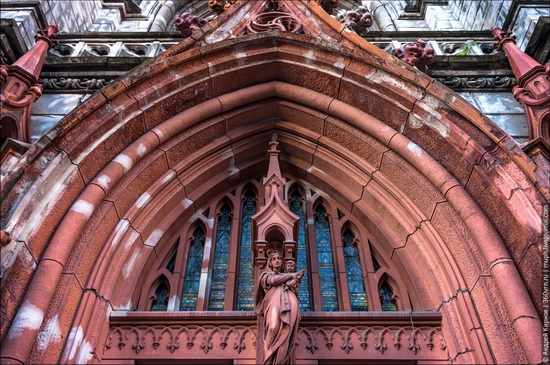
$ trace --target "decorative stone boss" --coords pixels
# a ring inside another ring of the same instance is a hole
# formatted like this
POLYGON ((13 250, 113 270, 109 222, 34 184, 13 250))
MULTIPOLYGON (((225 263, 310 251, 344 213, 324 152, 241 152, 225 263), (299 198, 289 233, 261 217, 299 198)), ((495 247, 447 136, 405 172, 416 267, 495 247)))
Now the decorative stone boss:
POLYGON ((255 296, 256 313, 259 317, 258 324, 258 351, 261 355, 257 358, 264 364, 294 364, 293 352, 297 338, 300 316, 299 302, 297 294, 305 269, 296 272, 296 263, 292 260, 288 260, 283 264, 283 257, 280 251, 272 251, 269 255, 266 269, 260 274, 255 296))

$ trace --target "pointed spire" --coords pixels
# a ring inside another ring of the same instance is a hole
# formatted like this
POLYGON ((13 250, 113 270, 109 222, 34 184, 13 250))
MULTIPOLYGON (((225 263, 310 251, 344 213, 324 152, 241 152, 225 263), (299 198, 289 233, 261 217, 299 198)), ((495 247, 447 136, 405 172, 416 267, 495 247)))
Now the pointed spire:
POLYGON ((542 65, 520 50, 516 45, 515 38, 510 31, 505 31, 496 27, 491 28, 494 37, 497 42, 494 46, 500 51, 505 52, 515 76, 519 84, 513 89, 513 95, 523 106, 527 117, 530 140, 542 139, 548 144, 550 144, 550 118, 548 114, 548 107, 550 100, 550 85, 549 81, 550 71, 550 64, 542 65))
POLYGON ((38 29, 38 33, 35 37, 36 42, 34 46, 13 64, 12 66, 17 66, 24 70, 38 79, 42 68, 47 51, 59 42, 56 38, 58 31, 58 24, 49 25, 45 30, 38 29))
POLYGON ((5 139, 10 138, 29 143, 30 141, 30 132, 29 127, 32 104, 42 95, 42 86, 38 84, 38 80, 47 52, 57 41, 55 38, 58 31, 58 24, 53 24, 43 30, 39 30, 36 39, 36 44, 12 65, 2 65, 0 74, 2 127, 0 131, 0 138, 5 139))
POLYGON ((271 141, 269 142, 268 159, 268 171, 266 176, 263 181, 264 186, 266 189, 266 194, 270 190, 275 186, 281 198, 283 197, 283 188, 286 183, 286 181, 282 176, 280 169, 279 161, 279 157, 280 151, 276 149, 279 143, 277 140, 277 134, 273 133, 271 141))
POLYGON ((284 189, 287 181, 282 176, 279 164, 279 156, 280 152, 277 148, 278 145, 277 136, 274 132, 269 143, 268 156, 268 171, 266 176, 263 180, 263 184, 265 189, 265 204, 252 218, 253 224, 254 248, 254 261, 256 266, 261 268, 265 264, 269 251, 276 248, 282 251, 285 259, 295 258, 297 231, 297 223, 299 219, 295 214, 291 212, 284 200, 284 189), (281 247, 269 246, 278 243, 281 247))

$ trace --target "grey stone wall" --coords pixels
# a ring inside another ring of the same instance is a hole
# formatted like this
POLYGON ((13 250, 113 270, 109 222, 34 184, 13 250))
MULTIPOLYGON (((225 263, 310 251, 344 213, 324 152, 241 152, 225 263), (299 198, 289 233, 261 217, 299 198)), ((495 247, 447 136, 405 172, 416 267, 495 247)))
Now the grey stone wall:
POLYGON ((527 122, 523 107, 514 98, 511 91, 501 92, 459 92, 459 94, 485 114, 510 135, 519 143, 525 143, 528 139, 528 131, 527 122))

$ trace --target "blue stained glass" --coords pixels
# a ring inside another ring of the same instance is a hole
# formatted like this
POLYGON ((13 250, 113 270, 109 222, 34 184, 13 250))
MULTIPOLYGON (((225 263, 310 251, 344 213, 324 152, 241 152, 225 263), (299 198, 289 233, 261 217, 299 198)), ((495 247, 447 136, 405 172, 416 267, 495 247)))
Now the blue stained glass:
POLYGON ((190 243, 188 256, 180 306, 180 311, 196 311, 196 306, 201 269, 203 260, 204 250, 204 239, 205 233, 202 228, 199 227, 194 230, 193 239, 190 243))
POLYGON ((379 290, 381 301, 382 310, 385 311, 398 311, 397 306, 392 298, 393 296, 393 292, 391 288, 386 281, 381 286, 379 290))
POLYGON ((338 302, 336 292, 336 282, 334 268, 329 221, 325 210, 320 204, 316 210, 315 222, 316 240, 317 244, 320 274, 320 282, 321 286, 323 311, 338 311, 338 302))
POLYGON ((252 221, 251 217, 256 213, 257 209, 255 200, 256 194, 251 190, 246 190, 242 207, 241 222, 241 236, 239 258, 239 265, 237 299, 237 310, 244 311, 250 311, 254 310, 254 276, 252 258, 252 221))
POLYGON ((154 311, 165 311, 167 310, 168 300, 168 286, 163 282, 158 285, 158 286, 155 292, 155 299, 153 300, 151 310, 154 311))
POLYGON ((352 311, 368 311, 368 304, 363 279, 363 273, 360 261, 359 252, 354 243, 355 237, 349 228, 343 232, 344 244, 344 257, 350 297, 352 311))
POLYGON ((310 311, 311 307, 309 287, 309 277, 308 275, 309 269, 307 257, 306 238, 306 220, 304 214, 304 200, 302 195, 299 190, 295 190, 291 195, 290 210, 299 217, 298 237, 297 258, 297 269, 306 268, 306 271, 301 281, 301 285, 298 292, 298 296, 300 308, 301 311, 310 311))
POLYGON ((229 252, 231 221, 231 208, 227 205, 223 205, 220 211, 217 228, 213 268, 212 273, 208 310, 215 311, 219 311, 224 310, 225 294, 229 252))

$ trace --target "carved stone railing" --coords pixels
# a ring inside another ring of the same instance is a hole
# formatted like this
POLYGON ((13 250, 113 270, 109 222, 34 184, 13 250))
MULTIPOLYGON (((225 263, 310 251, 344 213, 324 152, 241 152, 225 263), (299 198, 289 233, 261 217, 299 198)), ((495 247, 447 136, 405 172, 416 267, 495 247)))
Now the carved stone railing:
MULTIPOLYGON (((98 90, 142 62, 155 56, 181 41, 182 37, 176 33, 159 32, 147 34, 123 33, 101 34, 60 34, 60 43, 54 50, 49 52, 39 83, 44 87, 45 92, 83 92, 90 93, 98 90)), ((404 49, 406 44, 413 43, 422 38, 427 41, 425 46, 434 50, 434 62, 430 66, 429 75, 455 90, 510 90, 516 83, 505 56, 490 46, 494 41, 489 32, 461 32, 450 34, 435 32, 429 34, 418 32, 398 32, 394 33, 369 32, 364 38, 373 44, 389 53, 393 53, 398 49, 404 49)))
MULTIPOLYGON (((194 359, 205 361, 217 359, 243 359, 254 360, 256 352, 256 315, 251 312, 112 312, 110 319, 110 330, 104 345, 102 356, 104 360, 112 360, 133 358, 138 359, 154 359, 158 361, 177 358, 194 359)), ((444 360, 448 358, 447 346, 441 331, 441 316, 439 312, 428 311, 410 312, 337 312, 333 313, 303 312, 296 351, 296 359, 368 359, 379 360, 396 358, 415 361, 430 360, 444 360)))

